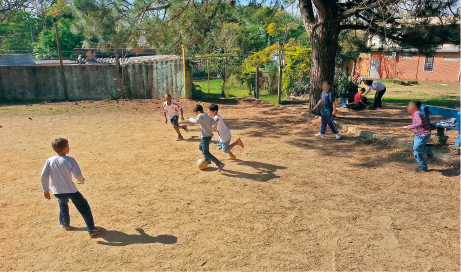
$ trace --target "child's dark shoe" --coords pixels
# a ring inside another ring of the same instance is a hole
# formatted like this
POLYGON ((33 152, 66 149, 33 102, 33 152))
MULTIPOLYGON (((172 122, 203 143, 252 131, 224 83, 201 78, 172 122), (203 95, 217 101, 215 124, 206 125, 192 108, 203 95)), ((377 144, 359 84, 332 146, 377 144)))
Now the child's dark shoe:
POLYGON ((413 171, 418 172, 426 172, 429 170, 425 169, 424 169, 420 167, 413 169, 413 171))
POLYGON ((95 228, 95 229, 89 232, 89 236, 92 237, 96 236, 96 235, 100 234, 105 230, 102 228, 95 228))
POLYGON ((61 227, 65 230, 70 230, 71 228, 71 226, 69 225, 61 225, 61 227))

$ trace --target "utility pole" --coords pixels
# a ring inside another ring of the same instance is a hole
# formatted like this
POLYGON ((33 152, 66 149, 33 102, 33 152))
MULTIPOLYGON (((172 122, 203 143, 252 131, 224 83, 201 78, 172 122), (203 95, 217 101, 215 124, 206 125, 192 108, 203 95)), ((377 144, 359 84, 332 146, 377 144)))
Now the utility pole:
POLYGON ((62 58, 62 54, 60 46, 60 41, 58 27, 57 23, 54 23, 55 30, 56 34, 56 40, 59 58, 60 64, 60 70, 62 81, 63 86, 64 90, 64 99, 68 101, 67 85, 64 70, 63 62, 62 58))

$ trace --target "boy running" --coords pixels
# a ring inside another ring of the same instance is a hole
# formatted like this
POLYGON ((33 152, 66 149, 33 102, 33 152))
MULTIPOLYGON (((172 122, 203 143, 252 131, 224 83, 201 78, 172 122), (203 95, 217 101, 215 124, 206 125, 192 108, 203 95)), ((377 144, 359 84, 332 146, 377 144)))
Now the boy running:
POLYGON ((432 149, 426 145, 429 140, 431 136, 431 131, 428 123, 424 116, 420 110, 421 102, 416 100, 412 100, 409 104, 407 108, 408 112, 412 114, 412 125, 404 126, 401 128, 406 129, 411 129, 415 135, 414 142, 414 156, 416 160, 420 166, 413 171, 422 172, 428 171, 427 164, 424 156, 425 154, 429 158, 433 157, 432 149))
POLYGON ((321 98, 317 104, 313 109, 314 112, 318 106, 322 105, 321 112, 321 128, 319 133, 314 135, 320 137, 325 137, 326 127, 329 126, 332 132, 337 137, 335 138, 340 140, 341 136, 336 128, 334 121, 334 117, 336 114, 336 104, 333 93, 330 90, 331 84, 327 81, 323 81, 322 87, 323 91, 321 95, 321 98))
POLYGON ((214 126, 218 125, 215 120, 203 111, 203 107, 200 105, 196 105, 192 111, 197 114, 197 118, 195 119, 191 117, 187 120, 192 123, 199 123, 201 131, 201 141, 199 146, 199 150, 201 150, 203 155, 205 159, 209 161, 209 163, 214 162, 218 168, 218 172, 224 168, 225 164, 220 161, 214 156, 209 152, 209 146, 213 135, 212 131, 214 126))
POLYGON ((57 154, 57 155, 49 158, 46 162, 41 175, 41 183, 45 198, 51 200, 50 189, 58 200, 60 209, 60 214, 59 218, 61 226, 66 230, 71 229, 68 203, 70 199, 82 216, 87 226, 87 228, 90 238, 104 231, 104 229, 95 227, 91 209, 87 201, 78 190, 72 180, 71 173, 82 184, 85 182, 78 164, 74 158, 66 156, 70 150, 67 139, 58 138, 52 141, 52 147, 57 154))
POLYGON ((181 115, 181 119, 184 120, 183 114, 183 110, 179 103, 176 103, 178 102, 172 100, 172 95, 169 94, 165 95, 165 100, 166 100, 163 105, 163 111, 165 118, 165 122, 167 125, 169 119, 175 131, 177 132, 178 136, 176 140, 177 141, 182 140, 184 139, 179 130, 181 128, 188 132, 188 130, 187 125, 180 126, 178 118, 179 120, 178 110, 180 111, 181 115))
POLYGON ((224 153, 228 153, 229 157, 227 158, 230 160, 235 160, 236 156, 231 152, 232 148, 238 145, 243 148, 244 147, 243 143, 239 137, 234 143, 230 144, 231 140, 231 132, 225 124, 223 120, 220 115, 218 115, 219 106, 216 104, 212 104, 209 106, 209 110, 211 117, 213 117, 217 124, 214 129, 218 132, 219 137, 217 143, 218 150, 222 150, 224 153))

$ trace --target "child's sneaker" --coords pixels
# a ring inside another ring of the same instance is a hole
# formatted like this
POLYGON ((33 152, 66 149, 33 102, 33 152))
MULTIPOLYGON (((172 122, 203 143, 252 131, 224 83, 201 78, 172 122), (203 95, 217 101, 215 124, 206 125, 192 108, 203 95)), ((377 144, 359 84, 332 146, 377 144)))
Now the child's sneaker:
POLYGON ((238 145, 242 148, 244 148, 244 145, 240 138, 238 138, 237 141, 238 145))
POLYGON ((95 229, 89 232, 89 236, 92 237, 96 236, 96 235, 100 234, 105 230, 102 228, 95 228, 95 229))
POLYGON ((231 160, 235 160, 236 158, 235 154, 234 156, 230 156, 226 159, 231 160))
POLYGON ((218 166, 218 170, 216 171, 220 172, 224 167, 225 165, 226 164, 222 163, 218 166))
POLYGON ((335 135, 337 140, 341 139, 341 135, 338 133, 336 134, 335 135))
POLYGON ((69 225, 61 225, 61 227, 65 230, 70 230, 71 228, 71 226, 69 225))
POLYGON ((413 169, 413 171, 418 172, 428 172, 428 170, 426 169, 424 169, 420 167, 413 169))
POLYGON ((183 136, 181 135, 179 135, 176 139, 176 141, 184 140, 183 136))
POLYGON ((317 137, 325 137, 325 134, 318 133, 314 135, 317 137))

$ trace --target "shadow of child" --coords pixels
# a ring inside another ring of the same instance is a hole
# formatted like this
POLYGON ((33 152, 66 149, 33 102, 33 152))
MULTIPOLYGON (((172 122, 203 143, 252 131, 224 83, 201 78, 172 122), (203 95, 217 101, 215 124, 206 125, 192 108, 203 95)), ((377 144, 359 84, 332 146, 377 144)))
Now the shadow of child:
POLYGON ((161 243, 164 244, 173 244, 177 242, 177 237, 168 235, 159 235, 155 237, 147 234, 145 232, 143 229, 136 229, 139 235, 135 234, 133 235, 118 231, 111 231, 109 230, 103 233, 100 237, 107 241, 106 242, 98 241, 98 244, 106 245, 111 246, 125 246, 135 244, 161 243))

